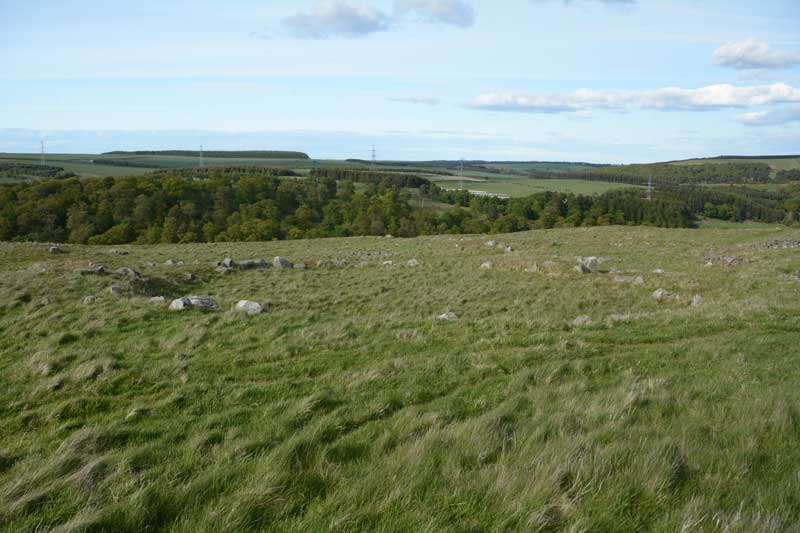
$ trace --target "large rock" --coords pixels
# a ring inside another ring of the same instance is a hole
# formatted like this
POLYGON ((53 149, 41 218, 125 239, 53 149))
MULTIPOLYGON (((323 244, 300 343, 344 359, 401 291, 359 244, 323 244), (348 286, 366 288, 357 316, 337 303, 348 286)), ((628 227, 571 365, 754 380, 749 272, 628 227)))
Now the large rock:
POLYGON ((436 319, 442 321, 454 321, 458 320, 458 316, 454 313, 450 311, 447 312, 437 316, 436 319))
POLYGON ((658 302, 662 302, 668 300, 671 296, 669 292, 664 289, 660 288, 652 293, 651 298, 658 302))
POLYGON ((582 273, 587 274, 597 273, 599 269, 599 262, 597 257, 578 257, 577 260, 578 264, 576 267, 577 270, 582 273))
POLYGON ((293 263, 287 259, 277 256, 273 259, 272 263, 275 268, 293 268, 293 263))
POLYGON ((92 295, 91 295, 84 297, 82 300, 82 305, 90 305, 96 302, 96 296, 92 295))
POLYGON ((130 278, 132 280, 137 280, 141 279, 140 274, 136 271, 128 267, 122 267, 114 271, 117 275, 130 278))
POLYGON ((269 262, 264 259, 255 259, 253 260, 246 260, 240 261, 235 263, 235 266, 240 269, 253 269, 268 268, 272 266, 269 262))
POLYGON ((244 300, 240 300, 234 307, 234 311, 236 312, 245 314, 249 316, 261 314, 264 310, 262 305, 256 302, 252 301, 244 300))
POLYGON ((209 296, 189 296, 176 299, 171 302, 169 309, 173 311, 190 309, 191 308, 196 308, 206 310, 215 310, 219 309, 219 305, 213 297, 209 296))
POLYGON ((593 321, 591 317, 587 315, 579 316, 572 321, 572 326, 577 327, 581 327, 591 325, 593 321))

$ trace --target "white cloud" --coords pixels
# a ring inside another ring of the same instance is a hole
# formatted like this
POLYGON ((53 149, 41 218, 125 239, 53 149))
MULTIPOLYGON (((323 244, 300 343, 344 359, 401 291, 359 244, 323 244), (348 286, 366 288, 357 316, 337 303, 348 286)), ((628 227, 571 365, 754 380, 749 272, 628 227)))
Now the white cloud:
POLYGON ((461 0, 397 0, 395 4, 395 8, 399 16, 412 14, 416 15, 424 20, 465 28, 474 25, 475 13, 471 5, 461 0))
POLYGON ((769 111, 745 113, 737 117, 740 122, 749 126, 760 126, 781 125, 793 122, 800 122, 800 106, 789 106, 783 109, 769 111))
MULTIPOLYGON (((583 2, 583 3, 592 2, 599 3, 609 5, 631 5, 636 4, 639 0, 556 0, 568 5, 583 2)), ((536 3, 543 3, 548 2, 553 0, 532 0, 536 3)))
POLYGON ((283 25, 288 32, 295 37, 309 39, 321 39, 335 37, 360 37, 375 33, 386 31, 399 26, 406 20, 413 17, 419 20, 465 28, 472 26, 475 20, 475 13, 471 5, 462 0, 395 0, 394 14, 389 14, 379 9, 354 3, 348 0, 319 0, 309 12, 299 12, 283 20, 283 25))
POLYGON ((289 31, 293 35, 300 38, 319 39, 337 36, 357 37, 388 30, 391 25, 390 17, 378 9, 364 6, 354 5, 344 1, 336 0, 319 0, 310 12, 301 12, 284 19, 283 24, 289 31))
POLYGON ((393 97, 388 100, 401 103, 407 103, 412 104, 433 106, 438 105, 439 101, 438 99, 432 97, 420 96, 404 96, 402 97, 393 97))
POLYGON ((712 57, 712 64, 741 70, 764 69, 785 69, 800 66, 800 52, 777 51, 770 49, 768 44, 753 38, 749 38, 742 41, 727 43, 714 50, 712 57))
POLYGON ((716 109, 742 107, 782 103, 800 102, 800 90, 782 83, 767 85, 742 87, 725 84, 714 85, 693 89, 670 87, 646 90, 598 90, 582 89, 565 93, 518 94, 514 93, 487 93, 480 95, 471 101, 468 106, 473 108, 499 111, 537 113, 569 113, 597 109, 625 112, 634 109, 651 109, 665 111, 703 111, 716 109))

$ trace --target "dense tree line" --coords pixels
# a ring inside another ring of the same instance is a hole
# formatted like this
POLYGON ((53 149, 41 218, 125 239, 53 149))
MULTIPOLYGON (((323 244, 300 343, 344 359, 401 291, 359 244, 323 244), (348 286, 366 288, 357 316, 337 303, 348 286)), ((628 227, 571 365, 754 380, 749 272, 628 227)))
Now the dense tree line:
POLYGON ((408 174, 358 171, 350 169, 316 169, 310 177, 296 175, 292 170, 243 167, 223 167, 219 168, 164 170, 141 176, 88 179, 69 178, 0 185, 0 240, 54 241, 97 244, 245 241, 387 234, 409 237, 423 234, 509 232, 543 228, 621 224, 644 224, 665 227, 693 227, 699 215, 735 221, 797 222, 800 205, 800 184, 788 185, 778 192, 733 185, 712 187, 661 185, 652 201, 646 200, 640 189, 624 189, 591 196, 546 191, 523 198, 502 199, 470 195, 467 191, 446 191, 420 177, 408 174))
POLYGON ((777 172, 776 176, 776 180, 781 182, 800 181, 800 169, 789 169, 783 170, 777 172))
POLYGON ((329 167, 331 168, 319 168, 310 170, 311 176, 319 178, 325 177, 337 180, 347 180, 358 183, 376 184, 404 188, 425 188, 430 186, 430 182, 426 179, 417 175, 407 173, 366 171, 355 169, 329 167))
POLYGON ((75 174, 61 167, 45 165, 8 162, 0 162, 0 178, 17 179, 42 178, 66 178, 75 176, 75 174))
POLYGON ((587 172, 575 172, 568 175, 545 172, 531 172, 532 177, 547 179, 561 179, 565 178, 630 184, 635 185, 647 185, 650 178, 658 185, 708 184, 727 183, 757 183, 770 181, 770 168, 766 163, 737 162, 729 163, 689 164, 685 165, 667 164, 622 165, 599 167, 587 172))
POLYGON ((0 240, 60 241, 96 244, 262 240, 361 235, 382 235, 386 233, 408 237, 422 234, 475 232, 509 232, 535 228, 611 224, 650 224, 668 227, 688 227, 694 223, 693 214, 682 204, 669 200, 646 203, 636 191, 617 191, 593 197, 547 192, 520 199, 506 200, 466 196, 466 192, 447 192, 426 181, 414 195, 395 182, 395 173, 376 183, 370 182, 356 190, 354 181, 323 176, 286 178, 258 168, 166 170, 142 176, 52 180, 0 186, 0 240), (429 200, 427 207, 411 200, 420 196, 429 200), (441 202, 452 203, 451 207, 441 208, 441 202))

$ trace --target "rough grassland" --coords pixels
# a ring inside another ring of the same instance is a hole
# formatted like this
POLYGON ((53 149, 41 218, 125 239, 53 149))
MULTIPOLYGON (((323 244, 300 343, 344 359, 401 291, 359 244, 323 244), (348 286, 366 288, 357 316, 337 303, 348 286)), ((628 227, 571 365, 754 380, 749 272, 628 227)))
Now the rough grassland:
POLYGON ((494 237, 516 249, 512 254, 485 247, 482 236, 442 236, 413 239, 358 238, 292 242, 124 247, 131 255, 120 256, 103 247, 66 246, 67 254, 51 255, 44 245, 0 243, 0 530, 137 531, 324 530, 423 531, 796 531, 800 524, 800 284, 789 276, 800 268, 798 249, 763 250, 739 245, 781 237, 800 238, 796 230, 738 226, 732 229, 669 230, 619 227, 541 231, 494 237), (74 271, 93 261, 112 269, 130 265, 149 278, 148 287, 169 296, 212 293, 224 308, 218 312, 172 312, 136 293, 143 289, 113 276, 82 276, 74 271), (222 258, 250 259, 277 255, 295 260, 346 259, 347 267, 214 273, 211 265, 222 258), (616 283, 614 274, 581 275, 572 269, 577 255, 608 256, 602 268, 645 277, 644 286, 616 283), (245 320, 229 310, 241 298, 272 302, 269 313, 245 320), (706 256, 733 255, 753 261, 736 266, 704 266, 706 256), (649 295, 662 287, 678 297, 658 304, 649 295), (592 315, 595 324, 575 329, 568 325, 578 315, 592 315), (456 322, 435 321, 434 317, 450 309, 460 317, 456 322), (524 271, 547 260, 557 263, 550 271, 524 271), (605 321, 611 313, 630 316, 612 326, 605 321), (694 293, 706 297, 700 308, 688 305, 694 293), (185 266, 164 266, 169 257, 185 261, 185 266), (98 295, 93 306, 79 303, 88 294, 98 295), (113 282, 124 290, 118 297, 107 292, 113 282), (478 268, 489 259, 493 269, 478 268))

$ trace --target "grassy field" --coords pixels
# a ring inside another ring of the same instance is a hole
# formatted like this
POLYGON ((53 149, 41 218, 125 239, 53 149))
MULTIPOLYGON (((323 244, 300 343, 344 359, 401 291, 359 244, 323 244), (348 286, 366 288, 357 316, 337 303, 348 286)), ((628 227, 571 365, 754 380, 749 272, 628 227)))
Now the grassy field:
POLYGON ((0 243, 0 530, 139 531, 323 530, 362 531, 796 531, 800 524, 800 284, 788 275, 800 269, 797 250, 755 248, 747 245, 780 237, 800 239, 799 231, 771 226, 737 226, 716 223, 697 230, 613 227, 540 231, 490 237, 515 248, 511 254, 486 246, 487 236, 441 236, 412 239, 358 238, 263 243, 127 246, 125 257, 105 247, 64 246, 65 254, 48 254, 46 244, 0 243), (278 255, 310 264, 329 258, 346 260, 344 267, 213 272, 216 260, 268 258, 278 255), (169 312, 166 304, 151 303, 144 292, 163 295, 212 294, 222 310, 169 312), (137 269, 148 281, 135 283, 115 275, 80 275, 89 262, 137 269), (269 304, 268 313, 244 319, 229 310, 241 298, 269 304), (576 256, 606 256, 598 275, 573 271, 576 256), (715 256, 739 256, 741 265, 723 267, 715 256), (659 287, 675 296, 661 303, 650 297, 659 287), (578 315, 591 315, 593 325, 571 327, 578 315), (643 284, 620 283, 616 276, 643 276, 643 284), (449 310, 457 315, 455 322, 434 319, 449 310), (688 304, 697 293, 706 299, 698 308, 688 304), (81 305, 86 295, 97 295, 95 304, 81 305), (185 262, 181 267, 164 265, 169 258, 185 262))
MULTIPOLYGON (((463 188, 467 190, 478 190, 493 193, 507 194, 513 197, 521 197, 540 192, 549 191, 569 192, 580 194, 597 194, 616 189, 631 187, 631 185, 573 179, 543 179, 519 177, 507 177, 475 172, 471 173, 465 172, 465 176, 472 179, 463 181, 463 188), (484 181, 473 181, 476 179, 484 181)), ((456 177, 434 177, 429 178, 445 189, 460 189, 460 183, 456 177)))

